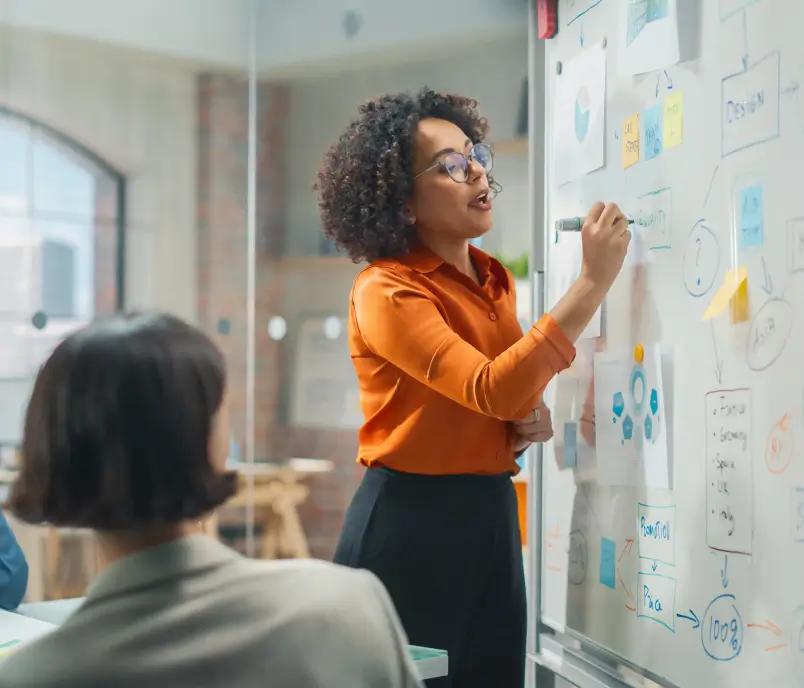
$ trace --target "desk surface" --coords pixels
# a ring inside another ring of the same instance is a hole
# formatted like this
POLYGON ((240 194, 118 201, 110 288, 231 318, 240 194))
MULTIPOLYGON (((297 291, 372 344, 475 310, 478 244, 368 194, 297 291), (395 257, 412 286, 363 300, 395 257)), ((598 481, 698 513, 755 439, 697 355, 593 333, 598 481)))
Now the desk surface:
POLYGON ((33 640, 51 631, 56 625, 41 620, 6 611, 0 609, 0 661, 7 654, 11 652, 17 647, 33 640))

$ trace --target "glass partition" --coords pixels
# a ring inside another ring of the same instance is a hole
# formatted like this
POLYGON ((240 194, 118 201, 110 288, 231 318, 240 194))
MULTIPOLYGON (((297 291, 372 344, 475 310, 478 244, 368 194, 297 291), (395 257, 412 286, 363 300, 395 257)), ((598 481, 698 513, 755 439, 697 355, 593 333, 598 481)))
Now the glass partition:
MULTIPOLYGON (((36 369, 63 335, 96 316, 118 310, 166 310, 201 326, 225 353, 232 406, 231 464, 241 472, 241 491, 208 522, 208 531, 248 555, 267 558, 332 555, 345 510, 361 475, 355 459, 361 412, 346 340, 347 299, 359 268, 323 238, 313 184, 323 153, 365 100, 385 92, 429 86, 475 97, 490 121, 496 176, 504 188, 495 205, 495 229, 481 244, 515 272, 521 319, 526 323, 531 309, 527 275, 531 243, 527 188, 527 3, 523 0, 462 2, 460 14, 448 3, 362 3, 362 8, 335 0, 294 3, 287 0, 164 0, 160 3, 40 0, 0 0, 0 333, 0 501, 16 473, 22 414, 36 369)), ((81 595, 97 564, 90 533, 12 523, 31 564, 28 601, 81 595)))

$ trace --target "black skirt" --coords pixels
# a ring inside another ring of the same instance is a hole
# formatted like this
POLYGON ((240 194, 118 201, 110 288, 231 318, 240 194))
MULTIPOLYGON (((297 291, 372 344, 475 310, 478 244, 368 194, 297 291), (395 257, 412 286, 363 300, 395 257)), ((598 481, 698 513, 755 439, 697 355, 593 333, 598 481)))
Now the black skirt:
POLYGON ((455 475, 437 476, 410 474, 379 467, 367 470, 349 508, 335 556, 335 563, 373 571, 387 587, 411 643, 449 651, 449 678, 426 682, 432 688, 462 688, 467 687, 522 688, 524 681, 526 614, 524 574, 515 492, 509 475, 455 475))

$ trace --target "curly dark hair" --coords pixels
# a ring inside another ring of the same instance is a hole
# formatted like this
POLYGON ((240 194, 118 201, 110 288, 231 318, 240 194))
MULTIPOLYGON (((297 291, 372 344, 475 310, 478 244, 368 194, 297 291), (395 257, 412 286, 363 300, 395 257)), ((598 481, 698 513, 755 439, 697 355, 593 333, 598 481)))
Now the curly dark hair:
MULTIPOLYGON (((487 120, 478 114, 476 100, 458 95, 439 93, 425 87, 415 94, 407 92, 383 95, 360 106, 358 118, 353 121, 330 148, 325 156, 316 184, 324 233, 346 251, 355 263, 379 258, 406 255, 414 234, 405 216, 404 206, 412 191, 413 179, 412 165, 414 139, 420 120, 428 118, 440 118, 453 123, 462 129, 473 143, 484 141, 488 130, 487 120)), ((489 181, 496 190, 500 188, 490 177, 489 181)))

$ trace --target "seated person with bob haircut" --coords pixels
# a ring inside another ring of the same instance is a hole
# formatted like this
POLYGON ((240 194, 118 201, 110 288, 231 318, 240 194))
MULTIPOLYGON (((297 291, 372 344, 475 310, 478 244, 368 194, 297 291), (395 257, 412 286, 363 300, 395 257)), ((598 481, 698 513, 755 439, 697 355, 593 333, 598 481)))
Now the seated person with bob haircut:
POLYGON ((266 562, 247 559, 202 533, 198 522, 236 491, 236 475, 225 470, 229 434, 224 360, 215 345, 201 332, 170 315, 116 316, 93 324, 61 342, 39 373, 25 418, 21 473, 10 495, 10 509, 25 522, 91 528, 97 532, 102 569, 90 587, 85 601, 60 628, 11 654, 0 666, 0 686, 29 687, 191 688, 257 686, 420 687, 406 649, 407 640, 385 589, 372 574, 315 561, 266 562))

